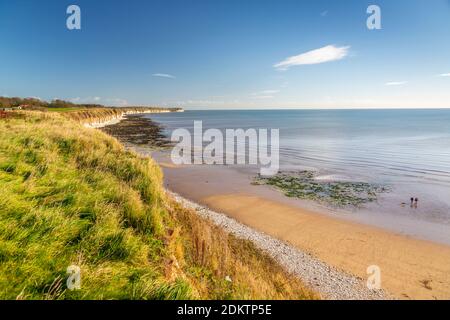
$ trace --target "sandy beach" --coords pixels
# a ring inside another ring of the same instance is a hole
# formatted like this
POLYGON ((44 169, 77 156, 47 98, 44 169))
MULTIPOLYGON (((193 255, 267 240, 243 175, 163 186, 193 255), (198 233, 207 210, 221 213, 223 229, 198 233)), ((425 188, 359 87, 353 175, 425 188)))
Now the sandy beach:
POLYGON ((160 159, 165 175, 166 187, 215 211, 222 212, 244 224, 290 244, 310 254, 329 265, 355 276, 363 280, 367 279, 367 268, 372 265, 380 266, 381 272, 382 288, 399 299, 450 299, 450 247, 436 242, 417 239, 379 228, 327 215, 310 209, 304 209, 277 198, 269 191, 252 186, 245 188, 234 182, 237 173, 224 167, 188 166, 177 167, 160 159))
POLYGON ((204 198, 204 203, 215 210, 219 210, 226 213, 245 224, 292 244, 310 253, 329 264, 364 279, 367 275, 366 271, 368 266, 375 265, 381 267, 382 287, 399 298, 426 299, 450 299, 450 248, 430 242, 417 240, 363 225, 337 219, 333 219, 307 210, 301 210, 268 200, 246 194, 225 194, 204 198))
MULTIPOLYGON (((296 248, 302 253, 313 256, 313 265, 327 265, 345 275, 350 275, 359 281, 360 285, 365 283, 368 277, 367 270, 368 266, 378 266, 381 271, 381 287, 388 295, 398 299, 450 299, 450 249, 445 228, 437 229, 436 241, 426 240, 419 232, 417 237, 403 234, 388 226, 388 222, 395 223, 388 217, 383 219, 383 227, 358 221, 356 214, 347 216, 337 214, 331 215, 319 207, 309 206, 304 202, 286 197, 280 192, 268 186, 256 186, 251 183, 254 172, 246 168, 219 166, 177 166, 171 162, 167 151, 152 151, 146 146, 138 147, 132 143, 134 136, 131 140, 120 138, 123 142, 140 154, 152 156, 160 165, 164 173, 165 188, 215 212, 220 212, 247 227, 296 248)), ((308 278, 313 274, 309 270, 307 275, 296 272, 299 277, 308 278)), ((330 291, 330 275, 324 275, 328 282, 326 290, 330 291)), ((427 229, 426 222, 421 223, 415 227, 427 229)), ((336 282, 336 291, 341 290, 336 282)), ((399 219, 395 224, 402 225, 399 219)), ((336 298, 332 293, 331 297, 336 298)))

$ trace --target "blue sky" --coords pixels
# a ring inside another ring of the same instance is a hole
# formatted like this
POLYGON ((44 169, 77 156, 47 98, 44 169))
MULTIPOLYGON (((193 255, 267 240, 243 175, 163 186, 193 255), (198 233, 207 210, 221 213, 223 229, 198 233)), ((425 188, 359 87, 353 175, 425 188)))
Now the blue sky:
POLYGON ((39 97, 46 100, 58 98, 79 102, 95 102, 111 105, 161 105, 218 109, 245 108, 365 108, 450 107, 450 0, 345 1, 289 0, 167 0, 155 1, 133 0, 124 1, 90 0, 0 0, 0 95, 39 97), (66 27, 66 9, 71 3, 81 7, 82 29, 69 31, 66 27), (372 4, 380 5, 382 16, 382 30, 370 30, 366 27, 367 7, 372 4))

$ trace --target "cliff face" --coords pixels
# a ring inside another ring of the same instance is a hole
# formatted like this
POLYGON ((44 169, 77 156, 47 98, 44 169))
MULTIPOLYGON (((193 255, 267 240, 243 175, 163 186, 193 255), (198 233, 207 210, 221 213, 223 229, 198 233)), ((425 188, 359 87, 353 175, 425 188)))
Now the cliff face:
POLYGON ((183 112, 184 110, 180 108, 170 108, 148 107, 128 107, 126 108, 96 108, 80 110, 64 113, 65 116, 73 120, 79 121, 88 127, 100 127, 106 124, 117 122, 121 120, 125 115, 130 114, 157 113, 179 112, 183 112))

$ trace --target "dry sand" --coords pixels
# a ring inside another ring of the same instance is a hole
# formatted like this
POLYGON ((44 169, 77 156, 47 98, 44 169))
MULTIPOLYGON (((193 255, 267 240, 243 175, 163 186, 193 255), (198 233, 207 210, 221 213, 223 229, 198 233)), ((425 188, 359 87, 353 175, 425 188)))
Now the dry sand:
POLYGON ((362 278, 367 278, 366 270, 369 265, 378 265, 381 269, 382 288, 398 298, 425 299, 450 299, 450 247, 426 241, 413 239, 368 226, 330 217, 314 212, 303 210, 250 195, 240 194, 227 194, 207 197, 202 201, 214 210, 226 213, 238 221, 277 238, 285 241, 311 254, 328 264, 344 271, 362 278))

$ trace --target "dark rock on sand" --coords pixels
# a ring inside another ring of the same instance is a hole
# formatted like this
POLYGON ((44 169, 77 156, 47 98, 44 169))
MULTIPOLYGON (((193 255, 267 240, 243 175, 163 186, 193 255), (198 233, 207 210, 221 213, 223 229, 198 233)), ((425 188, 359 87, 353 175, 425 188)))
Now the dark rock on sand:
POLYGON ((170 141, 162 132, 163 129, 160 125, 143 115, 128 115, 121 121, 119 123, 103 127, 101 130, 115 137, 125 144, 132 144, 140 146, 146 146, 156 148, 164 148, 170 146, 170 141))

